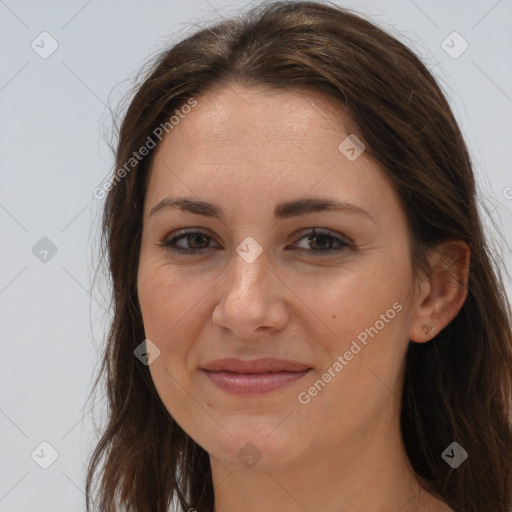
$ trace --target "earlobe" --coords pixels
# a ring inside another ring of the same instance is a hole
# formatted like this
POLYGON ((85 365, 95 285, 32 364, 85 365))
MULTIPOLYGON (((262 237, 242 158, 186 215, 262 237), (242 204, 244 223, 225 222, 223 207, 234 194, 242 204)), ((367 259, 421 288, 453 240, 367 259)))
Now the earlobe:
POLYGON ((430 341, 455 318, 462 307, 467 296, 467 286, 469 274, 470 252, 468 245, 462 241, 448 241, 440 244, 429 254, 429 261, 431 272, 422 285, 426 292, 418 298, 418 302, 411 323, 409 337, 411 341, 419 343, 430 341))

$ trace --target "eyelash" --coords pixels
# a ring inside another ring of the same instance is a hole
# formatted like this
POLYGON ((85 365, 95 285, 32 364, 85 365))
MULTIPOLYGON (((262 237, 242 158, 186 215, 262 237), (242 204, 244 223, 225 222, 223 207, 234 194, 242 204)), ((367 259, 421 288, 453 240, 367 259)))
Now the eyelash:
MULTIPOLYGON (((340 238, 325 230, 312 229, 298 238, 294 243, 296 243, 309 236, 322 235, 327 236, 340 245, 338 248, 332 248, 325 250, 319 250, 297 249, 299 250, 309 252, 320 257, 335 254, 354 246, 344 239, 340 238)), ((198 249, 187 249, 175 246, 178 240, 182 239, 189 235, 201 235, 209 240, 209 241, 214 239, 204 232, 198 231, 180 231, 176 236, 169 240, 158 244, 158 246, 177 253, 191 255, 198 254, 210 248, 209 247, 198 249)))

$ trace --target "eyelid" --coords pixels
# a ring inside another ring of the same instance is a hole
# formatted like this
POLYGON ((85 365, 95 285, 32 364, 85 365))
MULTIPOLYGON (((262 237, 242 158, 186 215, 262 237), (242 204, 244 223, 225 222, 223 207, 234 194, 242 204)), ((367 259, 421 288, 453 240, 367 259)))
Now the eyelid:
POLYGON ((201 234, 208 237, 214 241, 214 237, 205 228, 193 227, 185 228, 179 229, 170 233, 170 235, 166 236, 165 239, 166 241, 170 241, 182 235, 195 234, 201 234))
POLYGON ((324 234, 342 242, 347 245, 354 246, 354 241, 350 237, 326 228, 307 228, 299 231, 298 236, 293 243, 295 243, 308 234, 324 234))

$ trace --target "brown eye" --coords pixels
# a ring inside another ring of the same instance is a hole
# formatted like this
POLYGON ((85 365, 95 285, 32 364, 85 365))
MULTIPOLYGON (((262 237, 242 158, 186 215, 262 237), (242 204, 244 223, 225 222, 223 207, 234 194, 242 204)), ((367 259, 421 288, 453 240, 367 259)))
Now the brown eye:
POLYGON ((296 244, 305 239, 307 246, 305 247, 299 247, 299 249, 316 255, 322 256, 340 252, 351 246, 349 242, 340 237, 333 234, 327 231, 321 231, 313 229, 298 239, 295 243, 296 244))
POLYGON ((312 234, 308 235, 308 241, 312 249, 324 250, 328 250, 332 248, 333 242, 333 237, 330 236, 323 233, 318 234, 312 234))
POLYGON ((213 238, 205 233, 197 231, 189 231, 187 232, 182 232, 178 235, 161 244, 160 245, 174 252, 186 254, 195 254, 200 253, 209 248, 216 248, 209 245, 213 238))
POLYGON ((192 233, 185 235, 186 237, 186 243, 194 249, 203 248, 205 248, 200 246, 203 245, 206 239, 206 246, 208 245, 208 241, 206 236, 204 234, 200 233, 192 233))

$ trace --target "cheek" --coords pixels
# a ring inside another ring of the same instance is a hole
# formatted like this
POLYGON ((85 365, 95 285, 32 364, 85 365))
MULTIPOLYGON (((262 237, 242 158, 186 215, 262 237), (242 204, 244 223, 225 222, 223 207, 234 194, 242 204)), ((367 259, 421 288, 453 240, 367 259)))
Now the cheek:
POLYGON ((138 295, 146 337, 155 343, 160 351, 160 356, 150 367, 156 385, 160 379, 169 380, 168 372, 184 383, 188 379, 187 372, 191 370, 198 340, 211 315, 209 309, 209 293, 215 281, 210 282, 206 277, 188 269, 185 276, 182 269, 159 263, 155 265, 141 265, 138 280, 138 295))
POLYGON ((410 291, 411 279, 406 260, 399 265, 396 257, 368 258, 367 262, 344 266, 336 272, 331 272, 311 277, 297 276, 289 280, 290 286, 302 304, 304 315, 303 320, 308 319, 306 328, 316 333, 316 337, 323 340, 322 344, 327 347, 332 356, 348 349, 352 340, 362 333, 362 340, 366 330, 376 325, 380 336, 383 332, 391 337, 404 327, 405 317, 405 300, 410 291))
POLYGON ((201 299, 205 292, 204 282, 192 279, 183 281, 177 278, 176 273, 170 271, 169 267, 162 266, 150 268, 141 266, 138 282, 139 299, 146 337, 153 341, 159 348, 161 354, 149 366, 150 374, 158 394, 164 405, 176 422, 187 429, 194 428, 195 419, 204 417, 196 400, 191 400, 187 371, 187 358, 199 334, 201 326, 197 319, 201 305, 201 299))
POLYGON ((140 266, 138 281, 138 295, 146 336, 159 344, 165 344, 165 348, 171 349, 173 344, 177 347, 183 347, 184 343, 179 341, 181 335, 174 334, 180 331, 184 332, 184 325, 194 326, 193 318, 197 314, 196 310, 207 289, 201 281, 192 277, 184 279, 166 265, 152 266, 148 265, 140 266))
MULTIPOLYGON (((322 346, 329 356, 327 362, 315 378, 322 377, 330 368, 331 374, 326 376, 328 390, 322 392, 323 397, 316 401, 316 406, 343 410, 348 414, 355 410, 361 410, 361 403, 366 403, 369 411, 376 408, 394 387, 400 372, 408 342, 407 298, 412 281, 406 258, 399 264, 397 257, 374 258, 368 265, 346 268, 333 279, 325 282, 317 282, 314 294, 308 301, 312 311, 310 327, 314 344, 322 346), (340 408, 340 396, 344 405, 340 408), (340 364, 333 367, 335 360, 340 364)), ((307 283, 303 283, 299 293, 307 294, 307 283)))
POLYGON ((393 281, 392 276, 378 273, 381 279, 376 279, 376 275, 356 273, 342 277, 335 281, 313 301, 315 314, 311 318, 320 317, 324 322, 312 322, 312 341, 317 346, 321 346, 328 355, 323 365, 301 389, 300 405, 297 412, 312 421, 323 430, 327 438, 339 436, 341 432, 354 432, 373 422, 384 404, 400 396, 399 379, 407 343, 406 327, 407 323, 406 309, 400 284, 393 281), (328 337, 322 334, 327 330, 319 326, 324 323, 328 326, 328 337), (330 421, 325 422, 325 411, 329 411, 330 421))

